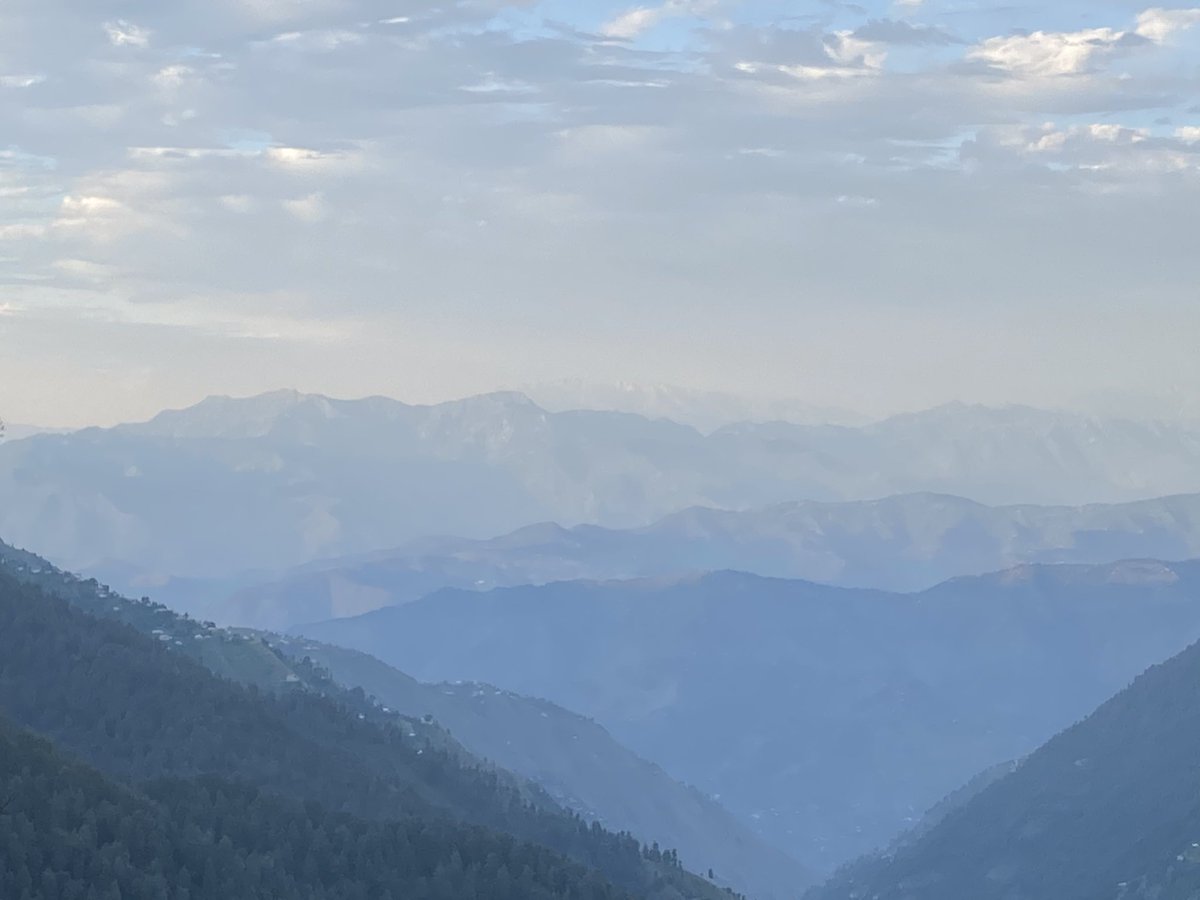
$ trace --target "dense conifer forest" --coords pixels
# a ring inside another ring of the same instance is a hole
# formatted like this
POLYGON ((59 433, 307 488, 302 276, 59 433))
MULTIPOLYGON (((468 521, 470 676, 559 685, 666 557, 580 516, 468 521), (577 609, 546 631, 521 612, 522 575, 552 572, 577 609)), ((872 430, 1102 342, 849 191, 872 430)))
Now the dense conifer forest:
MULTIPOLYGON (((221 822, 259 821, 265 834, 286 833, 288 841, 276 848, 262 835, 240 830, 242 844, 229 837, 249 870, 257 852, 279 861, 297 847, 295 829, 335 848, 350 833, 360 834, 355 847, 432 841, 420 864, 443 859, 455 876, 437 871, 367 872, 364 858, 339 856, 318 874, 335 882, 318 882, 286 865, 277 876, 296 879, 298 893, 168 894, 162 896, 293 896, 382 897, 384 889, 409 897, 506 896, 476 891, 482 871, 508 872, 489 891, 523 878, 541 886, 528 896, 614 896, 620 891, 662 898, 717 896, 718 889, 683 870, 673 852, 644 847, 632 835, 611 833, 520 789, 512 778, 387 722, 374 719, 340 699, 298 685, 271 692, 218 678, 170 642, 155 640, 120 622, 97 618, 31 584, 0 573, 0 715, 53 741, 57 747, 141 793, 123 793, 94 774, 72 776, 178 828, 188 821, 210 836, 221 822), (237 816, 219 812, 240 805, 237 816)), ((146 878, 167 861, 152 862, 143 844, 146 878)), ((68 860, 48 845, 49 859, 68 860)), ((116 839, 111 831, 97 831, 97 838, 116 839)), ((69 867, 61 870, 67 884, 74 878, 69 867)), ((110 859, 126 858, 117 847, 110 859)))
POLYGON ((49 744, 0 721, 0 896, 9 900, 187 900, 355 898, 453 900, 457 898, 611 900, 627 896, 597 875, 547 849, 481 828, 420 819, 380 824, 329 811, 319 804, 283 800, 258 789, 212 777, 152 782, 138 790, 118 785, 89 767, 63 759, 49 744))

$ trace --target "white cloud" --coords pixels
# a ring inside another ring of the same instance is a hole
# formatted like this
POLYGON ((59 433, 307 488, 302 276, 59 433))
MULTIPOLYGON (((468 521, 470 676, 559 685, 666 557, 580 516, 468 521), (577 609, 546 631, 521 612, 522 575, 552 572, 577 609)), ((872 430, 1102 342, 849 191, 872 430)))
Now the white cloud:
POLYGON ((145 48, 149 46, 151 34, 149 30, 124 20, 117 20, 105 23, 104 30, 111 44, 115 46, 127 46, 139 48, 145 48))
POLYGON ((1200 8, 1165 9, 1161 8, 1152 8, 1141 13, 1137 20, 1136 33, 1140 36, 1159 43, 1163 42, 1175 32, 1188 29, 1200 22, 1200 8))
MULTIPOLYGON (((862 309, 875 302, 928 311, 959 303, 1019 308, 1151 295, 1164 303, 1191 300, 1200 270, 1179 239, 1200 206, 1200 134, 1186 110, 1196 91, 1188 48, 1174 46, 1193 13, 1153 9, 1108 28, 1061 32, 1051 22, 1080 20, 1081 0, 1067 12, 1029 6, 944 16, 945 4, 926 2, 918 19, 942 39, 905 40, 897 3, 890 3, 896 22, 838 9, 837 31, 813 18, 766 21, 764 10, 785 5, 638 0, 591 35, 585 9, 564 27, 540 19, 548 7, 502 0, 399 4, 337 0, 177 0, 169 5, 99 0, 84 22, 67 0, 41 0, 28 47, 5 45, 0 101, 7 112, 0 156, 0 237, 12 262, 0 262, 0 276, 33 286, 4 299, 33 309, 57 286, 64 319, 88 292, 111 299, 128 290, 163 323, 226 335, 244 328, 231 313, 206 306, 212 296, 239 297, 254 334, 298 334, 268 296, 304 294, 314 324, 347 313, 386 331, 403 283, 403 325, 453 333, 477 364, 479 388, 503 366, 529 381, 514 333, 525 327, 547 349, 539 379, 577 365, 591 375, 689 381, 676 368, 747 380, 759 356, 778 384, 796 374, 796 353, 761 350, 816 308, 862 309), (644 353, 628 335, 647 318, 646 332, 679 332, 678 350, 644 353), (86 281, 70 259, 108 267, 121 278, 86 281), (757 348, 741 365, 725 364, 724 343, 757 348), (953 35, 1002 33, 971 49, 953 35), (171 301, 193 296, 186 316, 170 317, 171 301), (44 88, 19 90, 38 71, 52 76, 44 88), (1160 118, 1183 127, 1138 129, 1160 118)), ((377 366, 400 385, 410 373, 390 358, 377 366)), ((131 329, 120 356, 146 358, 131 329)), ((854 361, 876 373, 885 364, 866 357, 854 361)), ((913 379, 886 385, 899 398, 913 379)), ((193 355, 178 370, 205 371, 193 355)))
POLYGON ((27 88, 36 85, 45 81, 45 76, 41 75, 26 74, 22 75, 0 75, 0 88, 27 88))
POLYGON ((1042 127, 1031 136, 1028 129, 1015 129, 1006 143, 1012 146, 1023 146, 1026 151, 1032 153, 1060 153, 1073 144, 1106 145, 1130 147, 1150 141, 1150 132, 1142 128, 1128 127, 1113 123, 1092 123, 1060 129, 1051 124, 1042 127))
POLYGON ((53 264, 54 268, 66 275, 82 279, 96 281, 112 277, 113 267, 89 260, 69 258, 56 260, 53 264))
POLYGON ((0 223, 0 240, 15 240, 44 237, 48 231, 44 224, 30 223, 21 223, 0 223))
POLYGON ((846 30, 837 32, 826 41, 825 49, 831 59, 845 66, 860 66, 871 69, 881 68, 886 60, 887 50, 885 45, 855 37, 852 31, 846 30))
POLYGON ((303 51, 332 52, 346 46, 356 45, 363 42, 364 37, 356 32, 343 29, 319 29, 307 31, 295 31, 280 33, 271 39, 272 44, 288 47, 303 51))
POLYGON ((280 146, 268 148, 265 152, 265 158, 273 165, 283 169, 299 172, 329 171, 338 168, 352 167, 361 163, 361 154, 347 151, 343 152, 321 151, 309 148, 280 146))
POLYGON ((133 147, 128 149, 128 154, 132 160, 192 160, 218 158, 228 158, 249 157, 258 155, 252 151, 224 148, 155 146, 153 147, 133 147))
POLYGON ((705 16, 717 7, 715 0, 667 0, 658 6, 640 6, 629 9, 618 15, 601 26, 600 33, 605 37, 617 39, 632 39, 668 19, 689 16, 705 16))
MULTIPOLYGON (((818 81, 822 80, 855 78, 874 74, 873 70, 861 67, 837 66, 787 65, 777 66, 778 71, 793 78, 804 81, 818 81)), ((757 68, 748 70, 742 67, 741 71, 758 71, 757 68)))
POLYGON ((967 58, 984 62, 994 68, 1032 77, 1049 77, 1079 74, 1088 70, 1098 61, 1111 54, 1132 36, 1160 44, 1176 32, 1187 29, 1200 22, 1200 8, 1171 9, 1151 8, 1138 15, 1135 28, 1129 31, 1106 27, 1094 28, 1073 32, 1050 32, 1042 31, 989 38, 968 51, 967 58))
POLYGON ((879 203, 878 198, 865 196, 843 194, 836 197, 836 202, 840 205, 856 208, 870 208, 878 206, 879 203))
POLYGON ((195 69, 189 66, 180 64, 172 64, 159 69, 152 77, 154 84, 164 90, 171 91, 176 90, 183 86, 185 82, 196 75, 195 69))
POLYGON ((1146 141, 1149 137, 1149 132, 1142 128, 1131 128, 1109 123, 1102 124, 1091 124, 1086 127, 1087 134, 1097 140, 1105 141, 1109 143, 1140 143, 1146 141))
POLYGON ((285 200, 282 205, 286 212, 293 217, 303 222, 311 224, 321 221, 327 215, 327 208, 321 193, 316 192, 300 198, 285 200))
POLYGON ((123 204, 114 198, 99 196, 73 196, 67 195, 62 202, 62 208, 65 213, 92 216, 112 213, 124 209, 123 204))
POLYGON ((1084 72, 1096 58, 1110 53, 1124 36, 1124 32, 1108 28, 1094 28, 1076 32, 1052 32, 1036 31, 1030 34, 989 38, 968 51, 967 58, 984 62, 994 68, 1032 77, 1060 76, 1084 72))
POLYGON ((656 25, 670 15, 667 5, 656 7, 639 7, 628 10, 622 13, 602 26, 600 31, 602 35, 612 38, 625 39, 633 38, 656 25))

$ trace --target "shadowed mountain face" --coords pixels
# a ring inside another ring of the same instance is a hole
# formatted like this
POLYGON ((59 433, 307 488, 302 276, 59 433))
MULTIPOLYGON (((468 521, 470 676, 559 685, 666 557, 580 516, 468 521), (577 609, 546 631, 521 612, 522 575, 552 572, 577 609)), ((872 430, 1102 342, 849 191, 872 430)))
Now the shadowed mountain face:
POLYGON ((747 825, 701 792, 675 781, 659 767, 621 746, 601 725, 544 700, 533 699, 478 683, 423 684, 366 654, 305 640, 272 639, 272 644, 294 658, 308 658, 327 669, 339 683, 362 688, 391 709, 415 716, 430 716, 473 753, 538 783, 563 805, 614 830, 627 831, 678 850, 683 860, 714 871, 717 879, 759 900, 792 898, 815 879, 812 874, 777 848, 771 847, 747 825))
POLYGON ((827 869, 887 842, 936 802, 990 765, 1020 757, 1125 685, 1147 666, 1176 652, 1200 634, 1200 567, 1196 564, 1128 563, 1099 567, 1025 567, 989 577, 959 579, 913 596, 842 589, 728 573, 678 581, 619 583, 568 583, 478 592, 446 591, 407 605, 301 629, 311 637, 364 650, 425 680, 473 679, 553 701, 596 719, 630 748, 713 795, 807 865, 827 869))
MULTIPOLYGON (((260 639, 206 626, 151 603, 129 601, 98 585, 58 571, 36 557, 0 544, 0 717, 41 734, 111 777, 130 782, 208 777, 237 782, 269 796, 318 805, 375 822, 452 827, 428 852, 449 859, 456 848, 466 857, 469 829, 486 840, 483 856, 526 841, 554 851, 646 900, 713 900, 726 894, 718 887, 683 870, 674 854, 645 854, 637 839, 589 824, 528 781, 473 757, 441 729, 382 708, 362 693, 340 687, 308 664, 293 666, 260 639)), ((262 896, 333 897, 390 896, 384 889, 277 893, 258 886, 262 896)), ((259 838, 273 857, 269 837, 248 827, 241 834, 259 838)), ((130 896, 166 896, 163 890, 140 889, 130 896)), ((17 896, 59 896, 57 892, 32 893, 24 888, 17 896)), ((0 815, 8 801, 0 792, 0 815)))
POLYGON ((626 900, 630 896, 544 848, 518 843, 484 831, 437 821, 370 822, 280 797, 245 783, 211 777, 169 780, 134 786, 103 776, 29 733, 15 728, 0 714, 0 874, 0 897, 46 900, 75 897, 108 898, 184 897, 190 900, 228 900, 235 897, 312 898, 339 900, 367 897, 443 898, 447 900, 626 900), (528 873, 517 890, 510 870, 528 873))
POLYGON ((812 900, 957 900, 968 897, 984 900, 1187 900, 1200 892, 1200 699, 1200 646, 1193 646, 1164 664, 1157 665, 1083 721, 1056 736, 1007 775, 988 786, 925 833, 885 856, 866 859, 848 868, 812 895, 812 900))
POLYGON ((282 579, 224 594, 219 584, 208 587, 209 599, 194 601, 175 588, 179 602, 222 622, 279 629, 328 618, 339 618, 412 601, 443 587, 481 589, 568 580, 676 576, 699 571, 727 569, 848 586, 906 591, 922 589, 953 577, 994 571, 1022 563, 1100 563, 1123 558, 1186 559, 1200 554, 1200 494, 1121 504, 1078 507, 987 506, 947 495, 920 494, 846 503, 800 502, 742 511, 696 508, 668 516, 645 529, 614 530, 585 525, 568 529, 550 524, 531 526, 495 539, 425 538, 392 551, 304 566, 282 579))
MULTIPOLYGON (((40 558, 0 543, 0 607, 7 576, 37 587, 83 611, 130 626, 152 640, 151 650, 167 649, 172 657, 186 657, 224 679, 254 686, 265 694, 308 692, 325 695, 347 704, 351 711, 396 728, 404 739, 428 750, 445 751, 473 767, 482 759, 502 767, 501 776, 527 795, 567 808, 616 832, 624 832, 678 851, 682 859, 714 875, 714 881, 760 900, 787 900, 814 882, 813 876, 710 798, 671 779, 664 771, 620 745, 599 725, 552 704, 481 685, 423 684, 369 656, 345 649, 272 635, 214 628, 176 614, 158 604, 128 601, 104 586, 63 573, 40 558), (524 788, 503 769, 529 780, 524 788)), ((75 653, 68 668, 57 662, 39 675, 44 676, 56 668, 73 678, 74 666, 88 666, 86 654, 75 653)), ((199 718, 197 703, 189 701, 178 713, 190 721, 199 718)), ((0 674, 16 662, 12 651, 0 661, 0 674)), ((36 647, 22 651, 26 657, 46 656, 36 647)), ((109 623, 95 623, 103 643, 109 623)), ((354 740, 345 736, 342 749, 354 751, 354 740)), ((253 767, 244 761, 239 770, 243 776, 253 767)), ((201 678, 191 688, 197 690, 207 683, 201 678)), ((338 771, 352 767, 348 758, 338 771)), ((19 640, 12 632, 2 638, 19 640)))
POLYGON ((223 577, 246 570, 276 571, 317 558, 376 550, 432 533, 487 538, 539 520, 638 528, 686 507, 748 508, 786 501, 861 499, 915 491, 950 493, 985 502, 1071 503, 1126 500, 1200 489, 1200 437, 1186 430, 1015 408, 945 407, 857 428, 777 424, 729 426, 706 436, 689 427, 617 412, 546 412, 519 394, 497 394, 421 408, 378 397, 351 402, 285 392, 241 400, 215 398, 142 424, 11 441, 0 447, 0 530, 18 543, 39 548, 58 563, 134 582, 154 577, 223 577))

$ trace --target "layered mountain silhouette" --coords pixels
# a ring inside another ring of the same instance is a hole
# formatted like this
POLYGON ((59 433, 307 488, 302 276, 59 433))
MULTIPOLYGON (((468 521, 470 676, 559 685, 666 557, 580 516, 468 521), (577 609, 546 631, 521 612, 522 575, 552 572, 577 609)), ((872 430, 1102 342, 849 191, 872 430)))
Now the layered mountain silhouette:
POLYGON ((637 842, 628 836, 635 827, 648 845, 672 849, 720 883, 762 898, 793 898, 814 879, 801 866, 767 844, 717 804, 620 746, 601 727, 547 703, 497 691, 486 686, 423 685, 363 654, 268 635, 222 629, 175 614, 156 603, 127 601, 106 587, 58 570, 37 556, 0 544, 0 712, 53 738, 118 778, 215 776, 253 784, 273 796, 314 800, 367 819, 463 820, 538 842, 602 871, 633 893, 705 897, 716 889, 670 866, 662 873, 654 860, 638 862, 637 842), (249 697, 222 678, 252 688, 249 697))
POLYGON ((421 683, 368 655, 303 639, 271 638, 271 644, 291 658, 309 659, 323 667, 341 684, 361 688, 391 709, 431 718, 471 752, 535 782, 564 806, 616 830, 627 831, 677 849, 683 861, 699 860, 722 881, 760 899, 796 897, 802 887, 815 881, 815 875, 760 836, 707 795, 673 780, 659 767, 620 745, 601 725, 549 702, 503 691, 486 684, 465 682, 432 684, 421 683))
POLYGON ((469 679, 552 701, 595 719, 631 749, 714 796, 772 841, 815 869, 828 869, 889 842, 939 800, 988 767, 1023 756, 1124 686, 1141 671, 1200 637, 1200 563, 1132 562, 1099 566, 1026 566, 990 576, 956 579, 915 595, 844 589, 735 573, 630 582, 574 582, 480 592, 446 590, 409 604, 299 629, 308 637, 363 650, 426 681, 469 679))
POLYGON ((622 413, 587 411, 548 412, 518 393, 486 395, 434 406, 412 406, 384 398, 344 401, 287 391, 246 399, 210 398, 188 409, 164 413, 145 423, 10 441, 0 447, 0 532, 23 546, 35 546, 58 563, 134 586, 165 578, 222 578, 253 570, 275 572, 319 558, 373 551, 435 533, 486 539, 538 521, 637 528, 691 506, 742 509, 795 500, 857 500, 922 491, 953 494, 981 502, 1067 503, 1117 502, 1200 490, 1200 436, 1185 428, 1098 419, 1018 407, 999 409, 953 405, 854 428, 780 423, 734 425, 705 435, 688 426, 622 413))
POLYGON ((424 538, 390 551, 302 566, 280 579, 225 592, 223 585, 209 585, 207 598, 181 596, 179 601, 223 622, 279 629, 322 619, 344 617, 414 600, 443 587, 478 589, 569 580, 678 576, 695 572, 726 569, 840 585, 906 591, 923 589, 953 577, 984 573, 1024 563, 1100 563, 1123 558, 1187 559, 1200 554, 1200 495, 1177 496, 1124 504, 1075 507, 1010 506, 991 507, 948 495, 915 494, 870 501, 789 503, 742 511, 692 508, 638 529, 616 530, 587 525, 565 528, 553 524, 533 525, 494 539, 424 538))
POLYGON ((964 897, 1013 900, 1182 900, 1196 896, 1200 883, 1200 646, 1193 646, 1166 662, 1155 666, 1081 722, 1063 731, 1006 774, 947 812, 933 827, 887 853, 852 864, 811 895, 811 900, 957 900, 964 897))

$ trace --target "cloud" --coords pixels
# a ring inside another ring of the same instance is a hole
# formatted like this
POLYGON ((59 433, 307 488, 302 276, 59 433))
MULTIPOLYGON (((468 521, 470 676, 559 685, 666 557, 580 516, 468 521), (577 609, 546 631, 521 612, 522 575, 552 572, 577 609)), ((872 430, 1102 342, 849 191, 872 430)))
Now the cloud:
POLYGON ((1161 44, 1173 34, 1191 27, 1200 21, 1200 8, 1170 10, 1152 7, 1138 15, 1134 30, 1121 30, 1109 27, 1092 28, 1074 32, 1050 32, 1042 31, 989 38, 968 51, 967 58, 983 62, 993 68, 1031 77, 1050 77, 1080 74, 1093 68, 1095 64, 1122 48, 1133 47, 1144 41, 1161 44))
POLYGON ((27 88, 41 83, 45 80, 45 76, 41 75, 26 74, 24 75, 0 75, 0 88, 27 88))
MULTIPOLYGON (((149 358, 159 351, 134 325, 196 335, 196 345, 163 362, 199 393, 211 335, 274 334, 273 347, 310 333, 285 323, 360 320, 383 341, 424 334, 420 371, 389 350, 374 363, 375 390, 403 390, 420 381, 436 394, 579 373, 593 380, 730 381, 759 387, 859 385, 821 402, 911 405, 942 390, 917 351, 899 347, 886 359, 858 353, 871 322, 898 308, 930 322, 954 309, 967 318, 1013 308, 1035 318, 1051 307, 1093 318, 1092 303, 1119 321, 1130 304, 1190 303, 1200 266, 1183 235, 1200 204, 1200 140, 1185 109, 1196 95, 1189 49, 1181 39, 1192 11, 1152 9, 1097 29, 1058 31, 1054 23, 1094 9, 1074 0, 1059 15, 1028 7, 946 15, 933 3, 909 20, 839 6, 818 17, 772 16, 768 5, 653 0, 623 11, 596 33, 595 8, 558 4, 559 22, 534 3, 241 0, 98 0, 87 18, 64 0, 44 0, 19 28, 0 30, 5 131, 0 158, 0 275, 6 302, 99 328, 85 309, 118 310, 81 347, 76 369, 96 364, 99 344, 120 358, 149 358), (814 338, 800 354, 783 339, 824 315, 853 359, 831 356, 814 338), (819 359, 831 375, 797 374, 797 358, 819 359), (668 333, 679 337, 670 350, 651 338, 668 333), (469 371, 437 359, 473 359, 469 371)), ((32 357, 23 373, 0 359, 0 384, 36 377, 32 357)), ((1007 375, 980 373, 975 382, 1005 396, 1007 375)), ((1104 376, 1080 349, 1078 379, 1104 376)), ((279 349, 277 381, 296 370, 279 349)))
POLYGON ((196 71, 192 67, 181 64, 172 64, 159 69, 152 77, 154 84, 165 91, 174 91, 179 89, 190 79, 196 76, 196 71))
POLYGON ((344 29, 316 29, 305 31, 291 31, 275 35, 268 43, 273 45, 302 51, 331 52, 362 43, 365 39, 363 35, 355 31, 344 29))
POLYGON ((5 223, 0 225, 0 240, 13 240, 33 238, 40 238, 46 235, 48 229, 44 224, 28 223, 5 223))
POLYGON ((881 69, 887 55, 887 50, 881 43, 863 36, 858 31, 838 31, 826 38, 826 50, 830 58, 843 66, 860 67, 871 69, 881 69))
POLYGON ((1160 43, 1165 41, 1176 32, 1190 28, 1200 23, 1200 8, 1165 9, 1161 8, 1152 8, 1141 13, 1137 18, 1136 34, 1155 42, 1160 43))
POLYGON ((1023 75, 1037 77, 1071 75, 1086 71, 1096 59, 1112 52, 1126 36, 1125 32, 1109 28, 1094 28, 1076 32, 1050 32, 1036 31, 1032 33, 989 38, 967 52, 967 59, 981 61, 993 68, 1023 75))
POLYGON ((267 148, 264 152, 265 158, 272 164, 287 170, 300 171, 310 171, 326 169, 347 163, 351 159, 351 155, 346 153, 321 151, 309 148, 280 146, 267 148))
POLYGON ((128 46, 138 48, 145 48, 149 46, 151 34, 148 30, 124 20, 115 20, 104 24, 104 30, 111 44, 115 46, 128 46))
POLYGON ((304 197, 282 201, 283 208, 293 217, 303 222, 311 224, 321 221, 327 214, 327 209, 321 193, 315 192, 304 197))
POLYGON ((602 25, 599 34, 609 38, 626 40, 635 38, 668 19, 689 16, 703 16, 716 9, 717 3, 713 0, 668 0, 657 6, 639 6, 628 9, 602 25))

